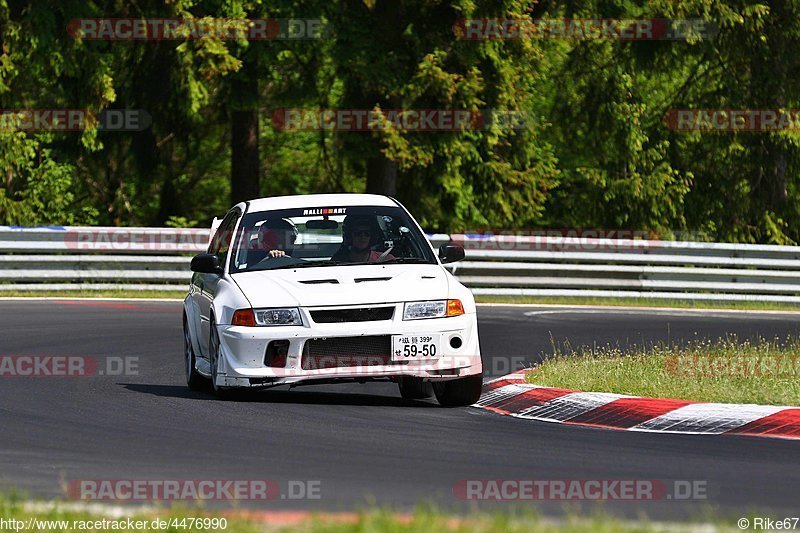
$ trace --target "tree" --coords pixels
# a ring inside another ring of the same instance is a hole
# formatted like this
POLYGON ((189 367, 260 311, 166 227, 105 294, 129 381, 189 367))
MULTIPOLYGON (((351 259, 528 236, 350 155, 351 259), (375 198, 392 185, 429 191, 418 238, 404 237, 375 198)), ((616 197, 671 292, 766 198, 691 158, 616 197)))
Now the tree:
MULTIPOLYGON (((527 111, 541 57, 538 44, 531 41, 464 41, 453 28, 460 19, 474 17, 524 17, 526 3, 513 1, 476 3, 464 0, 436 3, 406 0, 379 0, 372 2, 344 0, 328 3, 327 13, 333 32, 331 56, 337 78, 342 81, 342 95, 338 102, 339 108, 367 110, 465 110, 477 112, 483 109, 527 111)), ((342 133, 338 149, 354 169, 366 175, 366 191, 396 195, 420 216, 427 227, 446 230, 478 225, 508 226, 529 223, 540 216, 547 191, 556 183, 557 171, 550 147, 539 138, 540 123, 530 123, 522 130, 505 129, 497 126, 448 132, 405 131, 388 126, 369 133, 342 133)))

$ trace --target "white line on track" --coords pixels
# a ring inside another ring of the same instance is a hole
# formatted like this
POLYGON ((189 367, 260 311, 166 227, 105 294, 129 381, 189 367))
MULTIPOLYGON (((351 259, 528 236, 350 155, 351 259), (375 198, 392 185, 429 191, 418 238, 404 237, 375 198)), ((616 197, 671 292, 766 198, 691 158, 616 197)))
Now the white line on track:
POLYGON ((75 297, 65 296, 61 297, 55 296, 50 297, 0 297, 0 301, 80 301, 109 301, 132 302, 166 302, 179 303, 184 301, 182 299, 160 298, 138 298, 134 297, 130 298, 100 297, 75 297))
POLYGON ((598 305, 544 304, 489 303, 477 303, 477 307, 511 307, 535 309, 551 309, 577 311, 578 310, 605 310, 662 311, 673 313, 707 313, 712 312, 738 314, 769 314, 800 315, 800 310, 796 311, 786 310, 759 310, 737 309, 713 308, 688 308, 672 307, 638 306, 598 305))
POLYGON ((722 318, 726 318, 732 315, 744 315, 748 316, 761 315, 760 319, 787 316, 795 317, 800 316, 800 311, 752 310, 699 309, 654 308, 646 307, 619 307, 613 306, 571 307, 557 306, 557 309, 536 310, 524 312, 524 316, 532 316, 558 314, 610 314, 639 315, 646 314, 650 315, 677 316, 685 315, 690 316, 722 318))

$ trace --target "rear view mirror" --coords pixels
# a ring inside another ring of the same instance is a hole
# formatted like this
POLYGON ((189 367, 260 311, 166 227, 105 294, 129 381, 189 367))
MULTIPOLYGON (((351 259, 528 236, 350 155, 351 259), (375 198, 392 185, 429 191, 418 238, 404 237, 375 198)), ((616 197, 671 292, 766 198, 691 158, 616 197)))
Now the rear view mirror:
POLYGON ((306 228, 310 229, 321 230, 334 230, 339 228, 339 224, 336 220, 322 219, 316 219, 314 220, 308 220, 305 224, 306 228))

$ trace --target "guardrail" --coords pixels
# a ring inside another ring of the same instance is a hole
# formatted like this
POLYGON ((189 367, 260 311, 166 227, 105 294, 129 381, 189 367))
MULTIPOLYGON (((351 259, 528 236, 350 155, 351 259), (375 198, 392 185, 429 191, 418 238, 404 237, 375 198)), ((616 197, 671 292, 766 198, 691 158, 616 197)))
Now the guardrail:
POLYGON ((206 250, 209 239, 209 229, 84 227, 23 228, 0 226, 0 291, 123 290, 147 290, 162 291, 187 289, 190 277, 189 264, 192 255, 206 250))
MULTIPOLYGON (((466 259, 447 267, 476 294, 492 295, 630 297, 705 300, 743 300, 800 303, 800 247, 627 239, 597 239, 574 237, 497 235, 493 236, 429 234, 433 246, 452 240, 466 247, 466 259)), ((194 229, 69 227, 33 228, 0 227, 0 290, 88 290, 103 289, 144 290, 184 290, 190 278, 188 266, 191 255, 206 250, 210 230, 194 229)))

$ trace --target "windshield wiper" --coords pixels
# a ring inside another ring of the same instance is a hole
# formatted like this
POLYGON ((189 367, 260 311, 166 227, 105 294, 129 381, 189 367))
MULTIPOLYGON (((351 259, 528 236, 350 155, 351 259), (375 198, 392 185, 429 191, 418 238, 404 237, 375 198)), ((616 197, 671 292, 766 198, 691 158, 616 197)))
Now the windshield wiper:
POLYGON ((372 264, 380 264, 401 263, 410 264, 414 263, 419 264, 434 264, 430 261, 422 258, 416 257, 398 257, 400 258, 395 258, 378 262, 372 264))
POLYGON ((308 267, 327 266, 332 266, 341 265, 346 263, 340 261, 320 260, 314 260, 312 261, 305 261, 299 262, 295 264, 276 267, 270 270, 285 269, 304 268, 308 267))

